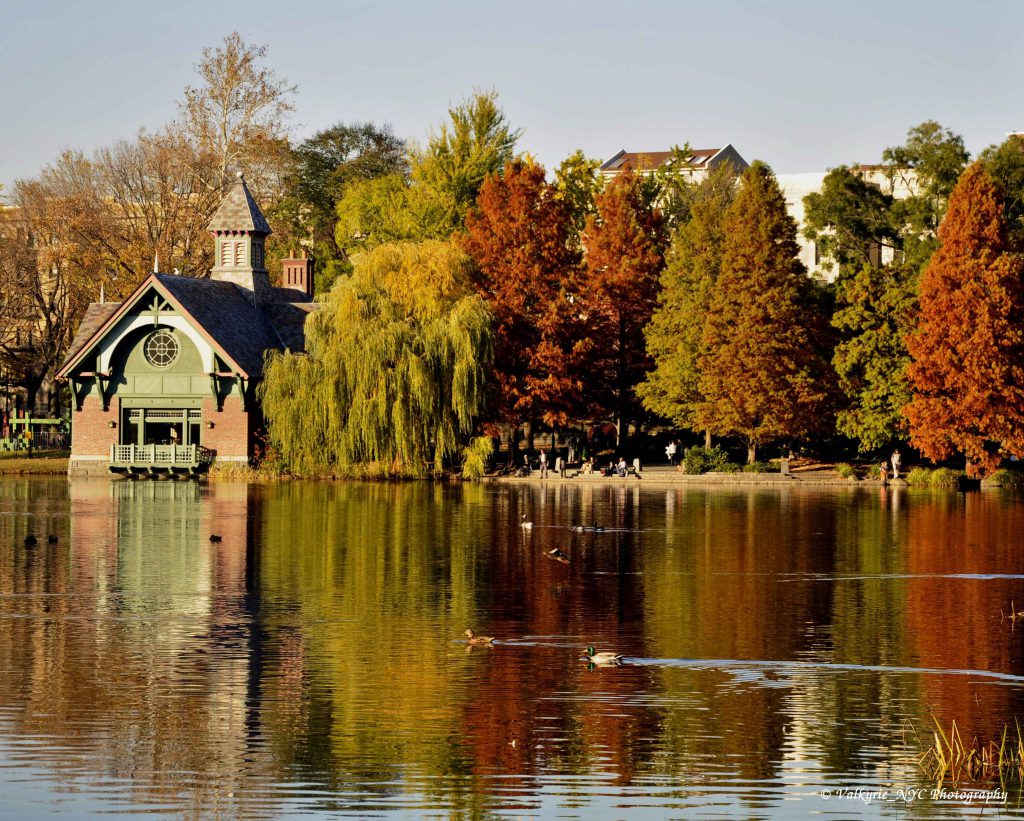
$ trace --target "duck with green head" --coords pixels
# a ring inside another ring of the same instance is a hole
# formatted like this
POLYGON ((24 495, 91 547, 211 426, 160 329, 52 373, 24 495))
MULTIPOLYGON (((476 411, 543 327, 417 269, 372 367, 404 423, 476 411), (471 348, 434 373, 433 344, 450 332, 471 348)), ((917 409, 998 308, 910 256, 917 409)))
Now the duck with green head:
POLYGON ((623 657, 622 655, 607 651, 597 652, 592 644, 586 648, 583 659, 597 666, 617 666, 623 663, 623 657))

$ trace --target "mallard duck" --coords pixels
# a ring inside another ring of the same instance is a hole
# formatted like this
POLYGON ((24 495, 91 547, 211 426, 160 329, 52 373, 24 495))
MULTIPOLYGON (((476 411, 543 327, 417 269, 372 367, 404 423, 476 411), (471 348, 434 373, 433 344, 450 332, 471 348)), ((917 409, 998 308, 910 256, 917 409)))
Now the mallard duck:
POLYGON ((555 560, 567 565, 571 562, 568 557, 564 552, 557 548, 553 548, 551 551, 547 551, 546 555, 555 560))
POLYGON ((597 666, 616 666, 622 663, 623 659, 622 655, 606 651, 596 652, 594 646, 591 645, 586 648, 585 660, 597 666))
POLYGON ((30 534, 25 536, 23 542, 25 547, 35 547, 38 541, 34 535, 30 534))
POLYGON ((468 646, 488 646, 494 643, 494 637, 486 636, 476 636, 472 630, 468 628, 465 631, 468 646))
POLYGON ((210 534, 209 541, 213 543, 218 543, 222 541, 222 536, 215 534, 210 534))
POLYGON ((59 540, 57 535, 52 534, 48 536, 47 540, 49 544, 54 544, 58 543, 59 540))
POLYGON ((598 525, 595 520, 587 530, 594 532, 604 532, 604 527, 598 525))
POLYGON ((527 514, 522 514, 521 527, 525 529, 533 529, 533 522, 528 520, 527 514))
POLYGON ((571 528, 574 532, 578 532, 580 533, 585 532, 586 528, 584 525, 580 524, 579 525, 575 525, 571 528))

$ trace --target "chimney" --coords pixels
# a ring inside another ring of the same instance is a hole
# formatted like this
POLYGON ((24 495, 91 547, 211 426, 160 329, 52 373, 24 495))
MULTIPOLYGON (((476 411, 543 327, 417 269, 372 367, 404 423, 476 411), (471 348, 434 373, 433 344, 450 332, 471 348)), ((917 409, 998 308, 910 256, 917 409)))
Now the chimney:
POLYGON ((281 287, 301 292, 309 300, 313 300, 314 292, 313 259, 307 257, 306 251, 302 251, 301 258, 290 258, 282 261, 283 267, 281 287))

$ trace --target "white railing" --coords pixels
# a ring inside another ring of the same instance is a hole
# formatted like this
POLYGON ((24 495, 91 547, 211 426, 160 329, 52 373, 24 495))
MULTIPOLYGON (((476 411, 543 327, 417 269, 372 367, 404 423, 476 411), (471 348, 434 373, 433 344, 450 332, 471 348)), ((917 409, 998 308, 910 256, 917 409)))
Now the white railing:
POLYGON ((111 445, 110 461, 112 465, 168 467, 192 467, 202 464, 210 464, 213 460, 213 451, 205 447, 194 445, 111 445))

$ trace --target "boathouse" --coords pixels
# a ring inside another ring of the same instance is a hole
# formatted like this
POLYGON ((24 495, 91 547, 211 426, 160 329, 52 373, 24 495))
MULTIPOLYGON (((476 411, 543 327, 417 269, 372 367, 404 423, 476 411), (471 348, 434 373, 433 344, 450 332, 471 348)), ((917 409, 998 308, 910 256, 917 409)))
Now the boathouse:
POLYGON ((285 259, 279 284, 275 287, 265 266, 265 239, 272 231, 240 174, 208 225, 216 246, 215 266, 206 279, 153 271, 123 303, 100 302, 89 305, 57 378, 69 383, 72 400, 72 440, 69 472, 74 474, 117 473, 132 475, 195 475, 215 462, 247 463, 253 456, 261 417, 255 391, 261 379, 264 356, 269 349, 304 351, 304 321, 315 309, 311 259, 285 259))

